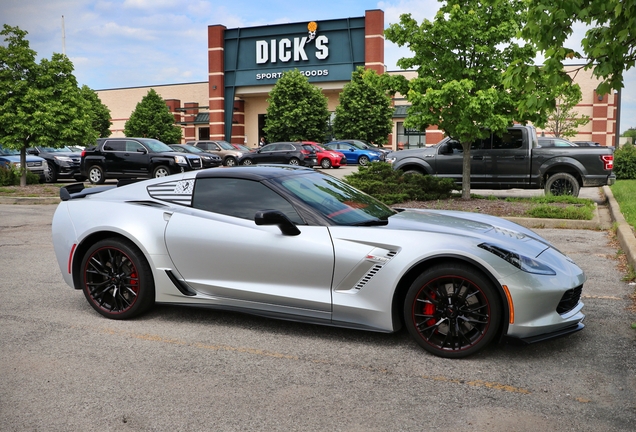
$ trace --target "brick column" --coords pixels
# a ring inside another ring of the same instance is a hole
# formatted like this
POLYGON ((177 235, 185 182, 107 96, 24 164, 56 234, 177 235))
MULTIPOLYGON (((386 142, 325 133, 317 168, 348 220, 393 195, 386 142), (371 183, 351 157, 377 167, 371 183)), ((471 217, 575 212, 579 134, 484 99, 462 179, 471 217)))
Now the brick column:
POLYGON ((374 70, 379 74, 385 73, 384 54, 384 11, 380 10, 367 10, 365 13, 365 68, 374 70))
POLYGON ((245 102, 242 100, 235 100, 234 105, 234 110, 232 124, 232 133, 231 142, 238 144, 245 144, 245 102))
POLYGON ((221 140, 225 139, 224 126, 225 128, 224 115, 224 33, 227 27, 220 25, 208 26, 208 58, 209 80, 209 112, 210 140, 221 140))

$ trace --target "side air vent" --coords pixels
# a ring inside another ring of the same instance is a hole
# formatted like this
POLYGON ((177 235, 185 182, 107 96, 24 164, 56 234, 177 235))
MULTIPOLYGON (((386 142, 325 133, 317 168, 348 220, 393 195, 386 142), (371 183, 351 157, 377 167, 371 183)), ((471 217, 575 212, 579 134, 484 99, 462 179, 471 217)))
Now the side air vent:
POLYGON ((574 309, 579 302, 581 296, 582 290, 582 285, 575 288, 569 290, 565 292, 562 298, 557 307, 556 311, 560 314, 564 314, 574 309))
POLYGON ((166 274, 176 287, 183 295, 188 296, 196 296, 197 294, 186 282, 178 279, 176 277, 170 270, 166 270, 166 274))

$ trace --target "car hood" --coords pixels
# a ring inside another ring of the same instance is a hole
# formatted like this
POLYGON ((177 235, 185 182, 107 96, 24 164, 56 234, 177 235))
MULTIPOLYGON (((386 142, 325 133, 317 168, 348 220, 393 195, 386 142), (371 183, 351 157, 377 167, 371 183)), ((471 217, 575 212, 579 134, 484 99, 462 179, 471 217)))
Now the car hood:
POLYGON ((532 231, 512 222, 493 216, 476 213, 455 211, 412 209, 401 209, 400 213, 389 218, 388 229, 423 231, 427 231, 474 238, 480 242, 492 242, 499 245, 505 245, 513 250, 519 247, 522 241, 524 253, 536 257, 549 248, 555 247, 532 231))
POLYGON ((433 147, 426 147, 414 149, 409 149, 391 152, 387 157, 394 157, 398 159, 402 158, 413 157, 431 157, 437 154, 437 146, 433 147))
MULTIPOLYGON (((0 155, 0 158, 4 159, 13 163, 19 163, 20 161, 20 156, 18 155, 0 155)), ((26 155, 26 162, 34 162, 43 161, 43 158, 36 156, 30 155, 26 155)))

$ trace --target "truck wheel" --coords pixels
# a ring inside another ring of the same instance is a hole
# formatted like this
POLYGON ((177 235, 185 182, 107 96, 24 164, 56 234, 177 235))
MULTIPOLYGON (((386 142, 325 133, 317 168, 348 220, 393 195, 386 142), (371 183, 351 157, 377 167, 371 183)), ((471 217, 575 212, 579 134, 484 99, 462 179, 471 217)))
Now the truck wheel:
POLYGON ((570 195, 578 198, 580 187, 575 177, 567 173, 557 173, 550 176, 546 182, 545 187, 545 195, 570 195))
POLYGON ((100 166, 96 165, 89 167, 88 176, 88 178, 91 183, 96 184, 103 184, 105 180, 105 178, 103 170, 100 166))
POLYGON ((170 175, 170 173, 167 167, 163 166, 159 166, 153 170, 153 178, 164 177, 170 175))

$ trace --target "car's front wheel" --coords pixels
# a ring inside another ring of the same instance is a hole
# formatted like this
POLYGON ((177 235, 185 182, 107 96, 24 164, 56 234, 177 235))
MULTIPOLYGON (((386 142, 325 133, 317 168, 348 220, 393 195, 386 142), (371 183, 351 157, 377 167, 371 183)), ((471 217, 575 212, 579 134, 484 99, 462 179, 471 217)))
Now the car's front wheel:
POLYGON ((88 249, 82 260, 80 277, 82 289, 90 305, 98 312, 107 318, 116 319, 124 319, 134 317, 148 310, 154 303, 155 294, 153 277, 148 263, 143 255, 136 246, 127 240, 112 238, 108 238, 98 242, 88 249))
POLYGON ((327 158, 326 157, 322 159, 321 163, 321 167, 324 169, 328 169, 332 167, 331 161, 327 158))
POLYGON ((159 166, 154 169, 152 177, 154 178, 163 177, 170 175, 170 173, 169 169, 165 166, 159 166))
POLYGON ((404 305, 404 314, 405 324, 409 332, 424 349, 437 356, 449 358, 459 358, 468 356, 481 350, 491 342, 497 333, 501 322, 502 308, 499 298, 491 282, 474 268, 459 262, 435 265, 423 272, 412 284, 407 293, 404 305))
POLYGON ((358 160, 358 164, 362 166, 365 166, 369 164, 369 159, 367 156, 361 155, 358 160))
POLYGON ((245 159, 241 162, 241 166, 242 165, 246 166, 253 165, 253 163, 251 159, 247 158, 245 159))
POLYGON ((233 167, 237 165, 238 164, 237 161, 234 157, 227 157, 224 161, 224 165, 229 167, 233 167))
POLYGON ((57 171, 55 166, 52 162, 47 164, 47 168, 45 171, 45 181, 48 183, 55 183, 57 180, 57 171))
POLYGON ((295 158, 291 158, 288 163, 289 165, 293 165, 296 166, 300 165, 300 163, 299 159, 295 158))
POLYGON ((88 174, 88 178, 91 183, 96 184, 103 184, 105 180, 105 178, 103 170, 100 166, 94 165, 89 168, 88 174))

